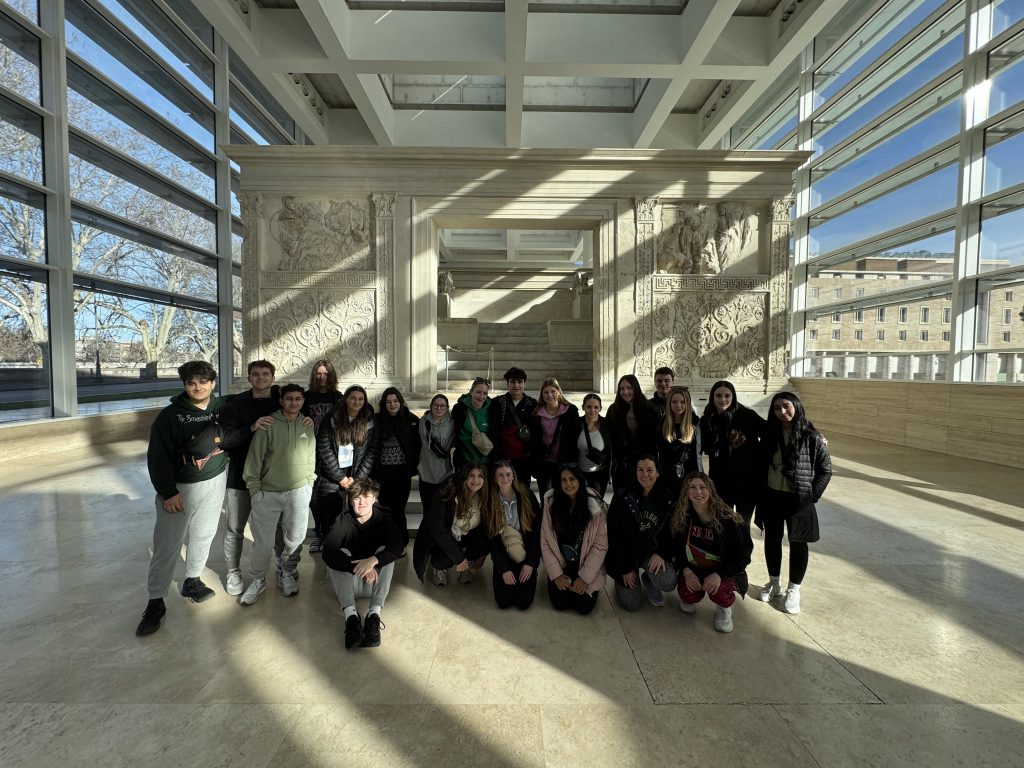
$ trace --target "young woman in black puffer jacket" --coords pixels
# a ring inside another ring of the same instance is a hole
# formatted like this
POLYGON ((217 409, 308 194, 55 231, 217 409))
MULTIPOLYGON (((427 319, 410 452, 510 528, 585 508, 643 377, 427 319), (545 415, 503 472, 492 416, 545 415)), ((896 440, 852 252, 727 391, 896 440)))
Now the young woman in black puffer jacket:
POLYGON ((764 455, 767 475, 767 486, 758 509, 760 518, 764 524, 764 547, 769 583, 759 592, 759 600, 766 602, 782 594, 780 575, 781 571, 783 526, 787 528, 790 545, 789 583, 785 591, 783 610, 793 615, 800 612, 800 588, 808 565, 808 544, 819 540, 819 528, 815 504, 823 494, 832 474, 831 461, 826 441, 807 419, 799 398, 791 392, 780 392, 773 397, 768 415, 764 455))

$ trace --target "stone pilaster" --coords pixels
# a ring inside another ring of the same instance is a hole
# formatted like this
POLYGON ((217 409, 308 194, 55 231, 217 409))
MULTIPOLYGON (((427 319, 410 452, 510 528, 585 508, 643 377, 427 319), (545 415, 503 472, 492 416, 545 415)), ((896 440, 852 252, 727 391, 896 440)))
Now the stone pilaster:
POLYGON ((655 269, 656 243, 655 214, 659 201, 658 197, 648 198, 634 197, 634 209, 636 224, 636 271, 634 295, 635 317, 634 344, 635 372, 638 377, 653 377, 652 359, 653 349, 653 321, 652 280, 655 269))
POLYGON ((791 227, 790 210, 793 203, 793 197, 786 196, 772 199, 770 204, 771 218, 771 231, 769 273, 769 348, 767 377, 770 387, 772 382, 785 379, 789 356, 789 337, 787 324, 789 305, 789 242, 791 227))
POLYGON ((378 352, 377 369, 377 377, 393 377, 395 373, 395 326, 394 321, 395 231, 394 210, 396 197, 395 193, 373 193, 372 198, 374 213, 374 225, 378 275, 376 304, 377 316, 377 348, 378 352))

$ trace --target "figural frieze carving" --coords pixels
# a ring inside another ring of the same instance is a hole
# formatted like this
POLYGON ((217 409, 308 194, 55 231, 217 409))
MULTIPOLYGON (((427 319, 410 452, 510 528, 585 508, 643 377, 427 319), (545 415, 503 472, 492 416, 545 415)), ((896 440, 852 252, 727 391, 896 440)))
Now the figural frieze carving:
POLYGON ((269 216, 269 234, 279 250, 278 258, 264 265, 264 269, 276 269, 280 271, 306 272, 311 271, 373 270, 376 266, 371 249, 369 212, 363 199, 322 199, 302 198, 288 195, 280 197, 280 208, 269 216))
POLYGON ((744 258, 757 253, 758 211, 751 203, 742 201, 682 201, 675 204, 662 206, 661 229, 657 245, 657 267, 659 272, 690 274, 721 274, 744 258))

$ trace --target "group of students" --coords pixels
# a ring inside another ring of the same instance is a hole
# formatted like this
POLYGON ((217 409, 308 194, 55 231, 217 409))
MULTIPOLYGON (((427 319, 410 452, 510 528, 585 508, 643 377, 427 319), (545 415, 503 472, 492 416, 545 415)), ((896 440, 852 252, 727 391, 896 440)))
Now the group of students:
POLYGON ((500 608, 528 609, 535 598, 541 559, 552 607, 588 614, 610 575, 619 606, 635 612, 646 597, 655 606, 665 605, 665 592, 678 592, 682 612, 691 614, 706 594, 715 606, 714 629, 732 632, 732 604, 749 589, 745 572, 752 554, 751 521, 763 530, 769 582, 757 595, 765 602, 781 597, 784 611, 798 614, 809 543, 818 540, 816 503, 832 475, 827 443, 806 418, 798 396, 784 391, 773 397, 767 420, 740 404, 730 381, 715 382, 702 417, 697 417, 687 388, 675 386, 672 369, 657 369, 654 397, 646 398, 635 375, 623 376, 603 417, 601 398, 592 392, 583 399, 583 414, 565 398, 556 378, 543 379, 537 401, 526 393, 527 374, 516 366, 505 373, 506 392, 491 398, 489 381, 478 377, 452 408, 445 394, 435 395, 422 419, 411 413, 399 389, 387 388, 374 410, 363 387, 354 385, 339 393, 337 373, 328 359, 315 362, 307 391, 297 385, 274 386, 274 365, 258 360, 248 366, 249 390, 222 401, 212 394, 217 373, 205 362, 186 363, 179 370, 185 391, 160 413, 152 428, 148 460, 157 509, 147 606, 136 632, 143 636, 159 630, 178 552, 187 536, 186 572, 180 593, 197 603, 215 594, 200 579, 223 505, 227 519, 225 537, 226 591, 249 606, 265 591, 273 553, 277 586, 286 597, 298 594, 298 566, 310 508, 315 522, 309 553, 320 552, 345 618, 345 647, 380 645, 381 613, 398 559, 405 556, 409 541, 406 512, 413 476, 417 476, 423 515, 412 552, 416 576, 445 587, 453 570, 458 583, 469 583, 491 555, 494 599, 500 608), (247 522, 253 534, 248 585, 241 575, 241 541, 247 522), (788 530, 790 546, 789 584, 781 588, 782 536, 788 530), (356 598, 369 597, 369 612, 359 616, 356 598))

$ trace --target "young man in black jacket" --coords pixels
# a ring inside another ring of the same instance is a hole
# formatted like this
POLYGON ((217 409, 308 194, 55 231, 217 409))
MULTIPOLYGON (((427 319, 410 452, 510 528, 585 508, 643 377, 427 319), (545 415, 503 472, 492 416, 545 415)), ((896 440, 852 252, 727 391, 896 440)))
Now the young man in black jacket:
POLYGON ((492 399, 489 408, 490 437, 494 445, 494 449, 488 459, 492 461, 505 459, 511 461, 517 477, 526 488, 530 487, 533 459, 531 454, 532 436, 529 432, 529 424, 537 405, 537 401, 525 393, 526 373, 521 367, 511 367, 504 375, 508 392, 492 399))
POLYGON ((149 475, 156 493, 153 544, 148 576, 149 601, 135 634, 142 636, 156 632, 166 611, 164 600, 171 583, 183 543, 187 540, 185 575, 181 588, 181 595, 199 604, 215 594, 200 578, 209 554, 209 548, 216 533, 225 492, 228 457, 222 450, 223 434, 218 418, 222 400, 214 394, 217 371, 206 361, 190 361, 177 369, 185 390, 159 413, 152 425, 147 456, 149 475))
POLYGON ((391 516, 376 503, 380 488, 377 482, 368 478, 355 478, 348 488, 349 511, 341 515, 326 537, 322 552, 323 561, 328 567, 328 576, 337 596, 345 618, 345 647, 375 647, 380 645, 381 612, 389 592, 394 570, 394 563, 401 555, 404 547, 401 533, 391 516), (369 596, 370 604, 364 621, 360 620, 355 599, 369 596))

